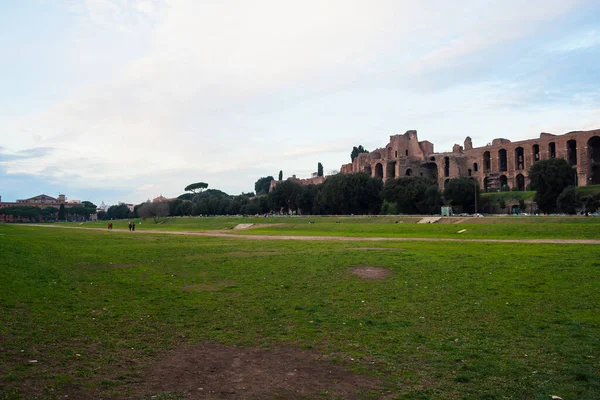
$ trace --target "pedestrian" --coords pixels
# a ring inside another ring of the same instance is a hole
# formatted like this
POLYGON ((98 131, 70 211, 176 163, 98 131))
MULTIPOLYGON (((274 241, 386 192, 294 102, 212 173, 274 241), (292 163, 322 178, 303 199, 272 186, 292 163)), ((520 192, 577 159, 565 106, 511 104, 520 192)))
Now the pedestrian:
POLYGON ((111 226, 111 225, 109 222, 107 225, 107 229, 110 230, 111 226))
POLYGON ((135 231, 135 223, 132 223, 132 231, 135 231))
POLYGON ((132 223, 130 220, 128 223, 128 227, 129 231, 132 231, 132 223))

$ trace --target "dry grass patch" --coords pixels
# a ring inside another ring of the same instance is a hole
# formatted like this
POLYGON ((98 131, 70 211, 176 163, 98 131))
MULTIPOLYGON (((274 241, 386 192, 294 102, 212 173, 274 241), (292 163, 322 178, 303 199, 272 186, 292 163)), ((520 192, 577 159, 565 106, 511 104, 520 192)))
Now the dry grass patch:
POLYGON ((351 273, 361 278, 371 280, 377 280, 384 279, 390 275, 391 271, 388 269, 380 267, 368 266, 356 266, 351 269, 351 273))

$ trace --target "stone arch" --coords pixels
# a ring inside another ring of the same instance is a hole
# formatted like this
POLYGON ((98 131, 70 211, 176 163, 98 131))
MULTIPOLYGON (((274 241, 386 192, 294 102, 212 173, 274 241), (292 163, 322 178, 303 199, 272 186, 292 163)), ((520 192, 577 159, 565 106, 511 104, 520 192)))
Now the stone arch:
POLYGON ((505 176, 507 175, 501 175, 499 178, 499 183, 501 192, 505 187, 509 189, 510 189, 508 185, 508 178, 505 176))
POLYGON ((408 177, 412 176, 412 172, 411 168, 408 168, 405 173, 405 176, 409 176, 408 177))
POLYGON ((472 170, 470 169, 468 169, 468 176, 471 177, 472 175, 472 170))
POLYGON ((524 174, 518 174, 515 178, 515 187, 520 191, 524 191, 525 189, 525 177, 522 175, 524 174))
POLYGON ((549 158, 556 158, 556 146, 555 142, 550 142, 548 145, 548 150, 549 158))
POLYGON ((474 163, 473 164, 473 170, 474 172, 478 172, 478 163, 476 162, 474 163))
POLYGON ((396 162, 395 161, 387 163, 386 168, 386 178, 389 179, 394 179, 395 177, 396 162))
POLYGON ((539 144, 534 144, 532 147, 533 159, 534 164, 535 162, 540 160, 540 155, 539 144))
POLYGON ((381 163, 377 163, 375 166, 375 177, 381 179, 383 179, 383 167, 381 163))
POLYGON ((525 162, 524 161, 524 151, 523 147, 518 146, 515 150, 515 166, 516 170, 523 170, 525 162))
POLYGON ((571 165, 576 165, 577 163, 577 144, 576 140, 572 139, 567 141, 567 162, 571 165))
POLYGON ((588 184, 600 184, 600 136, 594 136, 589 139, 587 143, 588 153, 588 184))
POLYGON ((429 159, 430 162, 435 162, 436 160, 434 156, 431 156, 429 159))
POLYGON ((499 171, 505 172, 506 171, 508 166, 507 159, 507 153, 506 149, 501 149, 498 151, 499 167, 499 171))
POLYGON ((437 185, 438 185, 438 167, 436 163, 430 162, 428 163, 423 164, 420 166, 420 170, 421 176, 422 176, 429 179, 437 185))
POLYGON ((444 157, 444 177, 449 177, 450 173, 450 162, 449 157, 444 157))
POLYGON ((489 172, 491 168, 491 155, 489 151, 487 151, 483 153, 483 160, 484 172, 489 172))

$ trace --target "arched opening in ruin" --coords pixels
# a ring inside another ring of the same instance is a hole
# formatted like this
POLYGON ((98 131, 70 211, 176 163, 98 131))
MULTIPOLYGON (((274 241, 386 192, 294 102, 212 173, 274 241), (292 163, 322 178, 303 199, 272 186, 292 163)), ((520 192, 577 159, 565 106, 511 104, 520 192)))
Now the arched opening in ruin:
POLYGON ((576 165, 577 163, 577 145, 576 140, 571 140, 567 141, 567 162, 571 165, 576 165))
POLYGON ((498 151, 499 165, 499 170, 502 171, 507 171, 507 152, 505 149, 501 149, 498 151))
POLYGON ((388 162, 386 166, 386 176, 388 179, 392 179, 395 178, 395 174, 396 162, 388 162))
POLYGON ((508 180, 506 176, 505 175, 501 175, 499 178, 500 191, 509 191, 508 180))
POLYGON ((444 177, 449 177, 450 165, 449 157, 445 157, 444 160, 444 177))
POLYGON ((431 156, 429 160, 429 161, 434 162, 435 162, 435 157, 433 156, 431 156))
POLYGON ((368 165, 364 167, 363 172, 367 173, 370 176, 372 176, 372 169, 370 165, 368 165))
POLYGON ((474 172, 478 172, 478 163, 474 162, 476 163, 473 163, 473 170, 474 172))
POLYGON ((398 153, 399 152, 395 151, 395 158, 398 158, 398 153))
POLYGON ((409 176, 408 177, 412 176, 412 170, 409 168, 408 168, 405 173, 405 176, 409 176))
POLYGON ((424 177, 430 179, 433 183, 438 184, 438 168, 436 163, 430 162, 428 163, 422 164, 420 167, 420 174, 424 177))
POLYGON ((522 174, 518 174, 515 179, 515 187, 520 191, 524 191, 525 189, 525 179, 523 175, 522 174))
POLYGON ((489 151, 485 151, 483 155, 483 160, 484 172, 489 172, 491 168, 491 156, 489 151))
POLYGON ((375 177, 381 179, 383 179, 383 167, 381 163, 377 163, 375 167, 375 177))
POLYGON ((468 176, 471 177, 472 175, 472 170, 470 169, 468 169, 468 176))
POLYGON ((532 147, 533 158, 534 162, 535 164, 535 162, 540 160, 540 155, 539 146, 538 144, 534 144, 532 147))
POLYGON ((550 158, 556 158, 556 146, 555 142, 550 142, 548 146, 549 159, 550 158))
POLYGON ((600 184, 600 136, 594 136, 588 140, 587 144, 588 150, 588 184, 600 184))
POLYGON ((524 149, 521 147, 517 147, 515 150, 515 168, 518 170, 523 170, 524 168, 524 149))

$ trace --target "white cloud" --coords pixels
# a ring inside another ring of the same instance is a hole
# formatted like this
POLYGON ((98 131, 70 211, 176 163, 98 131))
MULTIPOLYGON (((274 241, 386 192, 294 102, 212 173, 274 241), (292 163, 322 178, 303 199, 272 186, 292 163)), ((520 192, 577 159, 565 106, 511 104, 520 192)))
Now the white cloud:
MULTIPOLYGON (((47 175, 57 180, 66 179, 86 187, 137 187, 136 201, 155 196, 162 187, 176 196, 189 181, 206 180, 234 191, 251 190, 255 179, 282 169, 298 175, 315 169, 316 161, 326 161, 326 169, 338 169, 359 136, 364 135, 364 142, 385 144, 388 134, 418 126, 435 126, 435 122, 423 122, 423 116, 432 112, 430 104, 435 101, 442 113, 462 103, 442 93, 432 98, 408 91, 401 83, 447 68, 461 66, 465 57, 522 38, 573 8, 579 1, 547 1, 483 3, 475 0, 462 2, 460 7, 445 1, 316 1, 292 2, 280 1, 112 0, 86 0, 67 3, 79 20, 71 35, 74 45, 67 54, 86 78, 71 97, 59 99, 41 114, 2 121, 1 131, 18 132, 2 144, 12 152, 42 146, 56 149, 35 160, 15 160, 0 163, 8 172, 47 175), (361 105, 354 97, 354 112, 340 105, 347 99, 332 97, 341 104, 327 104, 326 97, 348 89, 356 94, 374 77, 400 87, 381 112, 374 103, 361 105), (372 126, 383 132, 381 138, 373 136, 372 126), (338 107, 343 111, 327 114, 338 107), (309 108, 318 103, 319 110, 309 108)), ((486 103, 491 108, 514 100, 505 94, 486 103)))

